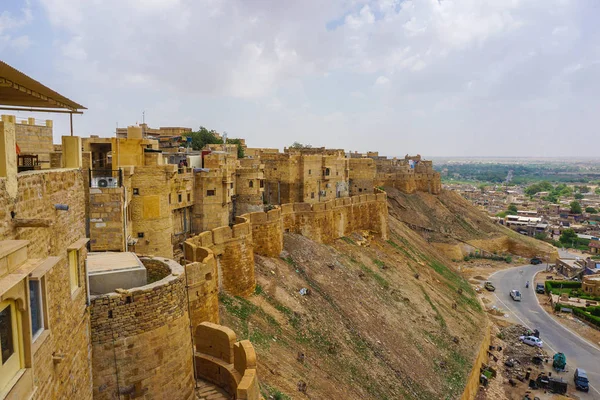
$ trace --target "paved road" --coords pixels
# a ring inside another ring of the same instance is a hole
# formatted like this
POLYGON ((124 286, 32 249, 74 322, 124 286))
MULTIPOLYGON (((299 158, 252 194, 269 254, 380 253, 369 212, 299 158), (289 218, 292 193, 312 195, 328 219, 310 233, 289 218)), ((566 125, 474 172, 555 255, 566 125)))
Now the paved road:
POLYGON ((600 346, 594 346, 580 337, 565 328, 557 322, 542 309, 536 298, 533 285, 526 289, 524 284, 528 279, 531 283, 536 272, 546 269, 546 264, 536 266, 530 265, 499 271, 491 276, 490 279, 496 287, 495 295, 499 307, 509 311, 517 321, 531 329, 540 329, 540 337, 544 342, 544 346, 551 356, 558 351, 563 352, 567 358, 567 372, 559 374, 571 385, 573 384, 573 372, 577 366, 587 371, 591 386, 589 393, 578 392, 582 399, 600 399, 600 346), (508 294, 513 288, 522 292, 522 302, 514 302, 508 294))

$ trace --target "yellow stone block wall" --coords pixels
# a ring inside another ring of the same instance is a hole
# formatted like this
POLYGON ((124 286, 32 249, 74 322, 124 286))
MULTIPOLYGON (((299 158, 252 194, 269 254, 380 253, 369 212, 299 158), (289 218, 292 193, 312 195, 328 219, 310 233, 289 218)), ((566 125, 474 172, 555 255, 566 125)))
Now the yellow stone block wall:
POLYGON ((63 259, 49 272, 45 275, 49 318, 49 335, 44 338, 40 337, 41 343, 33 355, 34 363, 34 384, 38 387, 33 399, 45 400, 52 399, 59 400, 69 398, 92 399, 92 389, 91 350, 90 345, 91 341, 89 328, 90 320, 86 305, 86 280, 84 266, 86 254, 85 247, 79 252, 79 279, 82 285, 75 293, 71 295, 68 258, 65 253, 63 259), (55 365, 52 358, 53 354, 64 356, 61 362, 55 365))
POLYGON ((193 228, 195 232, 200 232, 229 224, 230 218, 230 211, 233 207, 231 200, 231 193, 234 189, 231 188, 232 180, 218 170, 212 170, 208 172, 197 172, 194 177, 195 181, 195 203, 193 209, 193 228), (209 196, 207 191, 214 191, 214 195, 209 196))
POLYGON ((53 141, 53 136, 52 121, 48 120, 49 124, 39 125, 35 125, 35 120, 32 118, 28 119, 30 120, 15 124, 16 141, 21 151, 21 154, 36 154, 41 164, 42 168, 50 168, 50 153, 54 152, 53 141))
POLYGON ((265 198, 268 204, 278 204, 302 201, 302 191, 299 184, 300 162, 300 156, 269 152, 261 154, 261 161, 265 166, 264 172, 265 180, 265 198))
POLYGON ((281 209, 277 208, 266 212, 257 212, 244 215, 244 217, 249 218, 252 227, 253 249, 254 253, 268 257, 278 257, 283 249, 283 222, 281 216, 281 209))
POLYGON ((349 159, 345 158, 345 156, 336 154, 337 155, 326 155, 321 158, 322 162, 320 185, 320 190, 325 192, 325 196, 321 195, 321 201, 325 201, 337 198, 348 197, 349 195, 349 159), (326 169, 329 169, 329 175, 326 174, 326 169))
POLYGON ((322 178, 322 156, 318 155, 305 155, 300 157, 299 168, 300 168, 298 172, 290 171, 290 185, 299 187, 301 195, 300 202, 311 203, 315 203, 321 201, 319 190, 320 190, 322 178))
POLYGON ((138 254, 160 256, 168 258, 173 258, 173 218, 169 201, 169 196, 171 185, 171 180, 176 173, 176 166, 171 165, 153 166, 136 167, 131 177, 131 184, 132 192, 137 189, 138 194, 132 194, 130 205, 131 211, 131 225, 132 237, 138 240, 133 250, 138 254))
POLYGON ((0 240, 9 240, 14 239, 29 240, 28 258, 44 258, 48 256, 58 256, 62 259, 45 275, 49 329, 34 342, 33 365, 34 384, 37 389, 32 399, 64 399, 68 398, 91 399, 91 367, 89 327, 89 315, 86 309, 86 285, 84 262, 86 254, 85 247, 81 249, 79 256, 79 280, 82 286, 71 295, 69 272, 67 257, 67 247, 85 237, 85 193, 81 171, 71 170, 47 171, 33 171, 16 175, 18 196, 13 200, 6 190, 6 179, 0 177, 0 200, 5 206, 0 208, 0 240), (51 228, 15 228, 11 222, 11 211, 16 212, 15 218, 48 218, 54 220, 51 228), (69 205, 69 211, 56 211, 54 205, 59 203, 69 205), (53 353, 63 357, 61 362, 55 365, 52 360, 53 353))
POLYGON ((218 275, 216 258, 212 250, 204 247, 196 247, 196 256, 199 261, 190 263, 185 266, 187 272, 188 288, 188 295, 191 313, 190 317, 192 326, 196 326, 205 321, 219 323, 218 286, 218 275))
POLYGON ((62 136, 62 158, 63 168, 82 168, 82 147, 81 138, 76 136, 62 136))
POLYGON ((374 160, 370 158, 349 158, 349 184, 350 196, 359 195, 365 193, 370 193, 375 185, 375 180, 377 173, 376 165, 374 160))
POLYGON ((161 259, 146 260, 142 258, 142 262, 150 265, 154 262, 161 262, 168 265, 172 273, 157 282, 122 292, 93 297, 90 309, 91 317, 93 377, 93 387, 94 399, 112 399, 124 396, 131 398, 180 399, 194 399, 194 382, 192 360, 193 351, 190 333, 184 273, 183 267, 171 260, 161 259))
POLYGON ((124 210, 124 187, 117 188, 89 188, 89 224, 90 246, 91 251, 125 251, 124 222, 125 217, 124 210))
POLYGON ((240 159, 240 167, 236 169, 236 180, 234 206, 236 216, 252 212, 263 211, 264 207, 263 203, 264 183, 264 165, 258 159, 240 159))
POLYGON ((247 296, 253 293, 255 288, 254 257, 251 226, 247 217, 236 217, 236 224, 231 228, 227 226, 216 228, 208 232, 204 232, 186 240, 185 245, 185 259, 190 262, 202 262, 205 253, 197 248, 204 247, 215 255, 218 269, 217 276, 219 288, 232 295, 247 296))
POLYGON ((369 230, 379 233, 383 238, 387 238, 388 230, 387 198, 384 192, 377 190, 376 194, 365 195, 343 198, 317 204, 297 203, 281 205, 281 209, 272 210, 267 213, 261 212, 246 214, 236 218, 236 223, 232 228, 225 226, 202 233, 186 240, 184 244, 185 257, 188 262, 202 262, 208 252, 213 252, 217 259, 218 277, 221 289, 234 295, 247 296, 253 293, 255 287, 254 264, 254 253, 272 257, 278 256, 283 248, 283 231, 302 234, 318 242, 327 243, 358 230, 369 230))
POLYGON ((387 222, 387 202, 385 193, 355 196, 348 198, 343 198, 323 203, 309 205, 305 203, 298 203, 281 205, 284 231, 301 234, 318 242, 327 243, 358 230, 370 230, 378 233, 387 238, 388 231, 387 222))

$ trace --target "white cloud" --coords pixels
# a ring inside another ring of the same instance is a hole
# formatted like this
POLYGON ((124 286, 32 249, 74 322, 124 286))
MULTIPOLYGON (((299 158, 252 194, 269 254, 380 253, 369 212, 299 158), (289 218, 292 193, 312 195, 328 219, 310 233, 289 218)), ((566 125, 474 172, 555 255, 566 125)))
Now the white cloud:
POLYGON ((376 85, 385 85, 389 83, 390 82, 389 78, 388 78, 384 76, 380 76, 376 79, 375 84, 376 85))
MULTIPOLYGON (((70 87, 60 91, 85 104, 103 104, 102 117, 91 108, 82 119, 88 130, 113 132, 114 121, 154 106, 153 118, 163 118, 155 124, 174 124, 192 119, 194 127, 201 124, 243 132, 258 145, 289 144, 285 136, 313 132, 315 141, 348 136, 348 145, 358 150, 365 141, 363 131, 374 129, 379 141, 392 140, 400 123, 415 134, 388 146, 423 152, 410 146, 432 146, 433 153, 480 151, 487 146, 458 146, 447 137, 470 137, 486 131, 491 152, 503 147, 494 138, 514 134, 513 140, 526 140, 519 133, 540 131, 553 120, 555 132, 562 126, 579 127, 583 121, 597 122, 595 114, 577 119, 573 104, 584 101, 592 107, 600 102, 591 96, 573 101, 578 95, 591 93, 582 79, 593 79, 597 70, 592 61, 600 59, 600 30, 583 3, 560 0, 514 0, 492 1, 470 0, 331 0, 306 0, 299 2, 228 0, 93 0, 82 2, 67 0, 40 0, 52 25, 56 57, 53 64, 70 87), (172 96, 182 104, 161 114, 159 103, 172 96), (562 108, 561 119, 549 114, 556 107, 562 108), (446 133, 440 140, 430 140, 438 132, 446 133), (525 116, 525 110, 539 110, 539 114, 525 116), (363 121, 376 123, 373 128, 363 121)), ((15 37, 1 27, 15 24, 13 14, 10 20, 0 14, 0 51, 5 36, 15 37)))
POLYGON ((27 49, 31 46, 32 42, 29 36, 17 33, 32 22, 33 18, 30 1, 26 0, 23 6, 19 11, 19 14, 14 14, 11 12, 5 10, 0 13, 0 51, 6 48, 9 48, 14 51, 21 52, 27 49))
POLYGON ((345 19, 345 24, 349 26, 350 28, 354 29, 358 29, 367 24, 371 24, 375 21, 375 17, 369 6, 365 4, 356 15, 350 14, 345 19))

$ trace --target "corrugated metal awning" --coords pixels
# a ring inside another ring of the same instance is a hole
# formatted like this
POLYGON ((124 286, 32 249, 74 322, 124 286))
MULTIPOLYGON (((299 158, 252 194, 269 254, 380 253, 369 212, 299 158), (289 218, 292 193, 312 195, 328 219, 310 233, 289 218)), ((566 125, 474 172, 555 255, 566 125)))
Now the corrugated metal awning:
POLYGON ((63 96, 2 61, 0 61, 0 105, 4 105, 28 108, 41 109, 43 108, 69 110, 66 112, 78 112, 87 108, 63 96))

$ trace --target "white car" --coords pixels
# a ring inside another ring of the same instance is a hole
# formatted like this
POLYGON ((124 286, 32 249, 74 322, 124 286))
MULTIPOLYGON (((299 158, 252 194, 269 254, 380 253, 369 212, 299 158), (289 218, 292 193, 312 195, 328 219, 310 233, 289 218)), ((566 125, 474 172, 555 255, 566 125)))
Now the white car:
POLYGON ((521 336, 520 335, 519 340, 524 343, 531 346, 535 346, 541 348, 543 347, 543 341, 538 338, 534 336, 521 336))
POLYGON ((511 290, 510 295, 511 298, 515 301, 521 301, 521 293, 517 290, 511 290))

